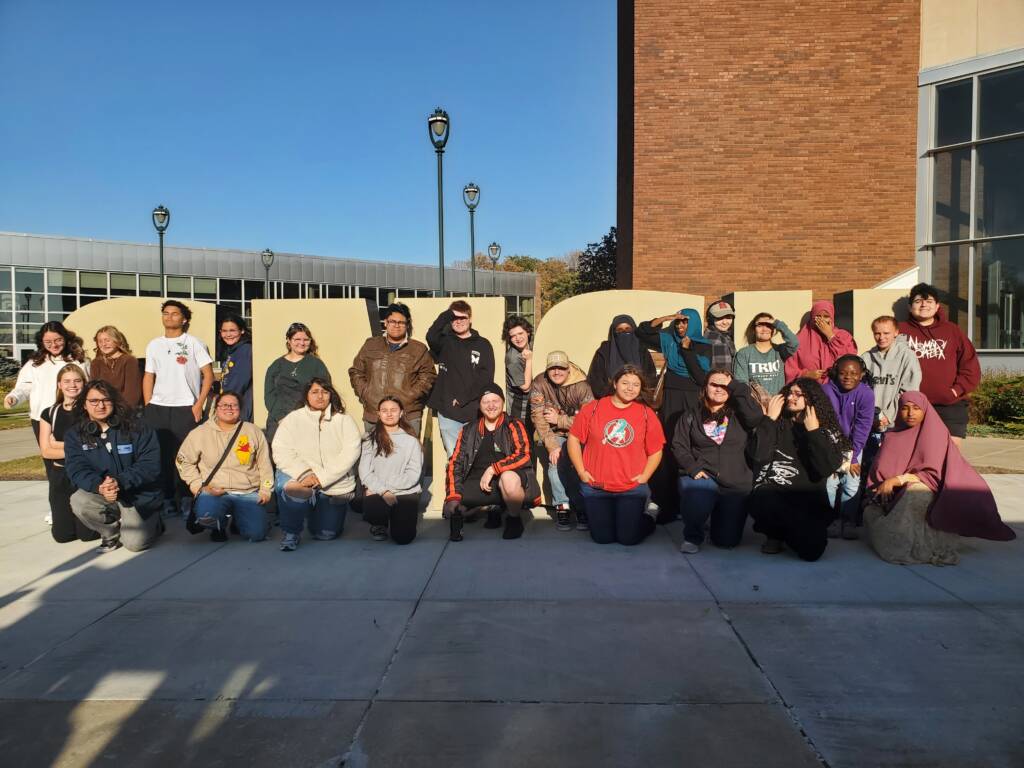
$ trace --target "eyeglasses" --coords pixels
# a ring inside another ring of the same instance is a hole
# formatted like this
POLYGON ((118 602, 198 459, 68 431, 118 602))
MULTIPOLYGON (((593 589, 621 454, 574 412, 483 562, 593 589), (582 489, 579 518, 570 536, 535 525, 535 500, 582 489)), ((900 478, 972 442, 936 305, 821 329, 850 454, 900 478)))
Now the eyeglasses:
POLYGON ((407 321, 403 320, 395 320, 389 319, 385 321, 387 325, 399 326, 403 326, 407 325, 407 321))
POLYGON ((913 305, 929 304, 933 304, 938 303, 934 298, 929 297, 925 298, 923 297, 919 297, 914 299, 911 303, 913 305))
POLYGON ((236 404, 229 404, 226 403, 222 404, 218 404, 217 407, 218 410, 240 410, 240 407, 236 404))
POLYGON ((90 398, 85 401, 87 405, 94 406, 98 406, 111 405, 113 401, 112 399, 102 398, 104 399, 94 399, 90 398))

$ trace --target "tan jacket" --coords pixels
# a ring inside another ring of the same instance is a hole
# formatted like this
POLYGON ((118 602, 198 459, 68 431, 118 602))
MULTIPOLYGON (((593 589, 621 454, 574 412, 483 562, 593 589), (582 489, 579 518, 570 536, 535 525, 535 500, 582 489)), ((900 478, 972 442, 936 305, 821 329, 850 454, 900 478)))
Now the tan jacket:
MULTIPOLYGON (((267 443, 263 432, 254 424, 245 421, 232 449, 209 484, 230 492, 249 493, 261 490, 272 491, 274 476, 267 443)), ((197 493, 223 453, 237 425, 225 432, 211 419, 191 430, 182 444, 176 458, 176 465, 180 476, 193 494, 197 493)))
POLYGON ((333 412, 329 406, 321 421, 321 413, 304 406, 293 411, 280 422, 272 443, 274 460, 278 469, 293 479, 298 480, 310 472, 315 473, 321 484, 321 491, 330 496, 338 496, 354 492, 357 463, 360 457, 362 435, 356 421, 348 414, 333 412))
POLYGON ((420 415, 436 377, 434 362, 427 348, 422 342, 410 339, 400 348, 392 353, 384 335, 368 338, 357 354, 349 371, 351 383, 364 408, 363 419, 375 423, 377 419, 377 406, 384 395, 397 395, 401 401, 407 417, 414 418, 420 415))
POLYGON ((571 428, 575 415, 585 403, 595 400, 585 373, 575 363, 570 363, 569 376, 565 384, 556 387, 547 377, 546 372, 539 373, 533 380, 529 395, 531 419, 535 428, 546 448, 551 452, 560 446, 558 436, 565 436, 571 428), (549 406, 558 410, 557 425, 549 424, 543 416, 543 409, 549 406))

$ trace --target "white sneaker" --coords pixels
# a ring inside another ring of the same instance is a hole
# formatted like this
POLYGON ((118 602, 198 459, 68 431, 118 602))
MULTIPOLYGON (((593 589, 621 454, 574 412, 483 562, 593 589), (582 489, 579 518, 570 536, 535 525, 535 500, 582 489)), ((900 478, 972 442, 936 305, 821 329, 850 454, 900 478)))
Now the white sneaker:
POLYGON ((684 554, 694 554, 699 553, 701 547, 697 544, 689 541, 684 540, 680 547, 680 552, 684 554))
POLYGON ((292 533, 285 533, 281 541, 280 547, 280 551, 287 552, 295 551, 299 542, 299 535, 292 533))
POLYGON ((52 516, 52 512, 47 512, 44 516, 43 520, 45 524, 52 526, 53 522, 52 516))

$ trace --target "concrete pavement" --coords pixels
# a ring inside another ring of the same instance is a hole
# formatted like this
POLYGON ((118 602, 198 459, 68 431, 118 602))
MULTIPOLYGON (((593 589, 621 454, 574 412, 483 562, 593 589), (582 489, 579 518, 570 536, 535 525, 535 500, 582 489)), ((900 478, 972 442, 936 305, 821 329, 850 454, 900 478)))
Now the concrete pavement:
MULTIPOLYGON (((759 537, 749 531, 738 550, 678 554, 679 524, 660 529, 639 548, 598 547, 582 532, 559 533, 546 519, 531 522, 523 539, 509 542, 475 523, 460 544, 447 543, 444 525, 430 520, 407 548, 372 541, 363 522, 350 518, 341 541, 303 543, 296 553, 280 553, 275 542, 215 544, 181 530, 179 520, 151 552, 97 555, 93 544, 56 545, 41 521, 47 500, 45 483, 0 483, 0 752, 9 765, 494 766, 938 766, 1019 766, 1024 764, 1024 707, 1018 698, 1024 663, 1024 538, 1008 544, 967 540, 959 567, 897 567, 879 561, 861 542, 833 542, 818 564, 758 553, 759 537)), ((1024 475, 989 476, 1006 520, 1024 535, 1024 475)))
POLYGON ((0 430, 0 461, 6 461, 35 455, 39 454, 39 448, 30 426, 16 429, 0 430))

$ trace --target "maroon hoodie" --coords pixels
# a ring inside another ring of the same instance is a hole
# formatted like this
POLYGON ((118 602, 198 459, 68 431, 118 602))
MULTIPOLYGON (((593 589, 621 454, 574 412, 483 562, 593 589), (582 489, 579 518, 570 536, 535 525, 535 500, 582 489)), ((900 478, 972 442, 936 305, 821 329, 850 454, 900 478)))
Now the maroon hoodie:
POLYGON ((920 390, 933 405, 949 405, 962 399, 978 386, 981 375, 980 366, 974 346, 958 325, 947 320, 944 308, 940 306, 931 325, 923 327, 913 319, 898 324, 899 332, 907 337, 910 349, 917 355, 922 371, 922 381, 920 390))

